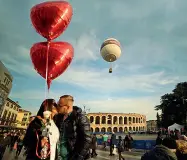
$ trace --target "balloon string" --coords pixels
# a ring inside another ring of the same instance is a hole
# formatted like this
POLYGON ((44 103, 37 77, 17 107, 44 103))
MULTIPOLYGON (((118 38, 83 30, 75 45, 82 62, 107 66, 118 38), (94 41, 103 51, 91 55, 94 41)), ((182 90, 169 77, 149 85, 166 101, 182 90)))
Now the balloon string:
MULTIPOLYGON (((45 99, 48 99, 49 92, 48 81, 48 68, 49 64, 48 66, 49 61, 48 63, 49 52, 50 42, 49 40, 47 43, 47 48, 46 61, 46 77, 45 90, 45 99)), ((45 105, 45 110, 47 110, 47 105, 45 105)))

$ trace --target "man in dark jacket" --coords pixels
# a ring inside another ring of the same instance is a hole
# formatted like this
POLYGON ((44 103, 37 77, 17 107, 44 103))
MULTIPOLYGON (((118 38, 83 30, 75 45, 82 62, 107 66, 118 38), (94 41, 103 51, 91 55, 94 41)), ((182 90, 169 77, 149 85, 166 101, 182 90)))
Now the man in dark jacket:
POLYGON ((10 144, 10 137, 6 134, 8 133, 4 133, 2 137, 0 137, 0 160, 2 160, 4 154, 7 146, 10 144))
POLYGON ((61 96, 59 102, 58 106, 58 110, 59 114, 54 117, 54 121, 55 121, 58 128, 59 128, 60 134, 60 141, 58 145, 58 149, 57 153, 58 159, 65 160, 82 160, 86 159, 86 157, 90 148, 91 143, 90 128, 90 124, 88 118, 82 113, 82 109, 73 105, 74 100, 72 96, 68 95, 63 95, 65 96, 61 96))
POLYGON ((114 134, 112 134, 110 141, 110 156, 111 156, 115 155, 113 154, 114 146, 115 144, 116 146, 116 135, 114 134))
POLYGON ((141 160, 177 160, 176 153, 175 155, 176 149, 176 141, 171 138, 165 138, 162 143, 162 145, 158 145, 152 150, 146 153, 142 156, 141 160))
POLYGON ((156 145, 161 145, 162 143, 162 139, 163 141, 161 133, 159 130, 158 135, 156 141, 156 145))

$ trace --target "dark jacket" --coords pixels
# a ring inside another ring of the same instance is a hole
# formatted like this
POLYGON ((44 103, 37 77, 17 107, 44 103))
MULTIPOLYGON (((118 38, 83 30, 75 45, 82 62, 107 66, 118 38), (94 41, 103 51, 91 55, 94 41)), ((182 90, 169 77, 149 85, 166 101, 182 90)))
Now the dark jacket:
POLYGON ((152 150, 146 153, 142 156, 141 160, 177 160, 177 158, 175 154, 176 153, 174 153, 169 150, 170 149, 162 145, 159 145, 157 146, 152 150))
POLYGON ((18 135, 14 136, 16 135, 12 136, 11 137, 11 144, 13 147, 16 141, 17 141, 19 136, 18 135))
POLYGON ((93 135, 91 145, 91 149, 96 149, 97 147, 97 138, 98 137, 94 136, 93 135))
POLYGON ((160 136, 158 136, 156 140, 156 145, 161 145, 163 140, 162 141, 162 137, 160 136))
POLYGON ((54 118, 54 120, 56 124, 59 129, 61 134, 63 133, 66 137, 68 141, 68 145, 70 154, 70 160, 84 160, 88 153, 91 143, 90 128, 90 124, 88 119, 85 114, 82 114, 82 109, 78 107, 74 107, 73 110, 73 111, 68 118, 69 119, 65 122, 66 124, 62 126, 63 119, 63 115, 61 114, 56 115, 54 118))
POLYGON ((126 136, 124 140, 127 148, 131 149, 133 144, 133 138, 130 136, 126 136))
POLYGON ((116 145, 116 135, 114 134, 112 134, 110 141, 110 146, 116 145))
MULTIPOLYGON (((29 125, 27 129, 26 134, 23 141, 23 145, 26 147, 28 155, 27 153, 27 155, 26 160, 40 160, 36 155, 36 148, 38 140, 37 141, 36 130, 39 136, 39 140, 38 153, 40 153, 41 149, 40 139, 42 138, 41 136, 42 132, 40 131, 42 127, 42 123, 41 120, 40 120, 36 117, 29 125)), ((46 159, 48 160, 50 158, 46 159)))
POLYGON ((118 152, 123 152, 124 150, 124 143, 123 139, 119 139, 118 142, 117 146, 118 150, 118 152))
POLYGON ((10 144, 11 140, 10 136, 8 136, 4 138, 4 136, 1 136, 0 139, 0 147, 5 147, 10 144))

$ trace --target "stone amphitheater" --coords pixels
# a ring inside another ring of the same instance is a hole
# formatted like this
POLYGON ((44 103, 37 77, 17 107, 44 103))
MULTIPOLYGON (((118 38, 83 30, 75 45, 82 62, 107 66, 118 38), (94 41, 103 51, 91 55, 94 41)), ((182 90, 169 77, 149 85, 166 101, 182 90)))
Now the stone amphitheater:
POLYGON ((87 116, 89 118, 91 125, 91 131, 94 132, 119 132, 121 133, 135 131, 145 131, 146 129, 146 116, 144 115, 133 113, 88 113, 87 116))

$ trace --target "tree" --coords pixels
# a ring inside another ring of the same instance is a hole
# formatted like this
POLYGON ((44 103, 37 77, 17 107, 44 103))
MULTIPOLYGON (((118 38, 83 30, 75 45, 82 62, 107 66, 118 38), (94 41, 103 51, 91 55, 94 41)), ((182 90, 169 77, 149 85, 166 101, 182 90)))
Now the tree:
POLYGON ((157 117, 156 115, 157 119, 157 128, 160 128, 161 126, 161 121, 160 116, 157 111, 157 117))
POLYGON ((178 83, 172 93, 166 94, 161 97, 160 105, 155 106, 155 110, 160 110, 161 112, 161 120, 160 125, 161 125, 166 128, 174 123, 178 123, 181 124, 186 125, 187 121, 186 122, 187 118, 187 82, 182 82, 184 83, 178 83))

